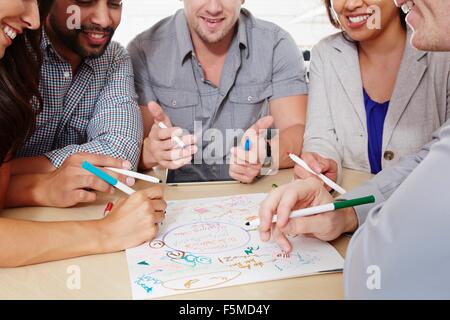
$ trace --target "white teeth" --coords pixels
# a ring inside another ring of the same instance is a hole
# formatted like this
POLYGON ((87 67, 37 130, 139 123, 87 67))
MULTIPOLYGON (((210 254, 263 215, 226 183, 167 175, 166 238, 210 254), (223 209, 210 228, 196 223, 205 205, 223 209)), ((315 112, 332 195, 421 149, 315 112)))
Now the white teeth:
POLYGON ((105 37, 103 36, 105 35, 101 34, 90 33, 90 35, 91 37, 97 39, 101 39, 105 37))
POLYGON ((405 14, 408 14, 412 8, 413 8, 415 4, 413 3, 415 2, 410 0, 408 1, 401 6, 401 8, 405 14))
POLYGON ((8 26, 5 26, 3 29, 4 33, 10 38, 13 40, 17 37, 17 33, 8 26))
POLYGON ((358 23, 362 22, 366 20, 371 16, 369 15, 365 15, 363 16, 349 17, 350 22, 353 23, 358 23))
POLYGON ((212 23, 217 23, 221 21, 220 19, 205 19, 207 22, 212 23))

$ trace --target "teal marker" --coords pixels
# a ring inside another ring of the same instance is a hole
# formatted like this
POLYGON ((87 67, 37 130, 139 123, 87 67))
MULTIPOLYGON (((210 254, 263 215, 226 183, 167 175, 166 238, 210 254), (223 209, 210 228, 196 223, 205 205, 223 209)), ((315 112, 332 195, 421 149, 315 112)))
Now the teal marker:
MULTIPOLYGON (((314 215, 322 213, 335 211, 340 209, 373 203, 375 202, 375 196, 367 196, 367 197, 352 199, 354 200, 349 200, 335 201, 335 202, 319 206, 294 211, 290 214, 289 218, 295 218, 314 215)), ((246 226, 254 227, 258 227, 260 224, 260 219, 256 219, 246 223, 246 226)), ((273 224, 277 222, 277 215, 274 215, 272 220, 273 224)))
POLYGON ((118 189, 129 195, 135 193, 135 190, 127 186, 115 178, 111 176, 105 172, 94 166, 87 161, 82 162, 82 168, 88 171, 97 177, 118 189))

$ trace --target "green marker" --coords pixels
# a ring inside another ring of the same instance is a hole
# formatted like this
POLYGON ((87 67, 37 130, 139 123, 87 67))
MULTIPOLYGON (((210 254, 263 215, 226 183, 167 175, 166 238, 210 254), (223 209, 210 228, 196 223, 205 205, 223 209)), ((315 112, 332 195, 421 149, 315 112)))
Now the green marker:
MULTIPOLYGON (((319 206, 298 210, 292 212, 289 218, 294 218, 314 215, 322 213, 329 212, 345 208, 358 206, 375 202, 375 196, 366 196, 368 197, 359 198, 351 200, 335 201, 335 202, 319 206)), ((259 218, 254 220, 246 223, 246 226, 253 227, 257 227, 261 224, 259 218)), ((272 222, 275 223, 277 222, 277 215, 274 215, 272 222)))

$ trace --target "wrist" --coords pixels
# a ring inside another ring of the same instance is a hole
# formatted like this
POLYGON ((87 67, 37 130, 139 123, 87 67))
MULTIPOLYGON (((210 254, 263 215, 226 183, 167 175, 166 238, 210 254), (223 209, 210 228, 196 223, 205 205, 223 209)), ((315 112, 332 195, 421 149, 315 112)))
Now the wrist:
POLYGON ((108 239, 102 231, 101 226, 101 220, 94 220, 90 221, 71 222, 77 227, 74 227, 75 230, 79 230, 79 234, 83 235, 78 242, 79 246, 78 250, 79 250, 80 255, 105 254, 113 251, 109 249, 108 239))
POLYGON ((54 207, 55 205, 53 200, 53 196, 52 183, 51 178, 49 174, 35 174, 30 181, 30 198, 32 202, 32 205, 46 207, 54 207))
POLYGON ((158 162, 153 155, 151 151, 150 144, 150 139, 148 136, 144 141, 142 151, 140 162, 140 169, 144 170, 148 170, 158 165, 158 162))
POLYGON ((110 222, 108 217, 107 217, 100 220, 92 221, 92 227, 95 241, 97 249, 101 253, 107 253, 119 251, 121 250, 117 247, 115 243, 115 239, 111 231, 110 222))
POLYGON ((345 218, 345 226, 343 232, 344 233, 351 233, 357 230, 358 226, 358 220, 356 212, 353 208, 347 208, 342 210, 345 218))
POLYGON ((47 175, 43 174, 28 174, 26 175, 22 175, 12 176, 10 182, 6 197, 6 201, 7 207, 41 206, 49 206, 48 198, 50 193, 46 185, 47 181, 47 175))

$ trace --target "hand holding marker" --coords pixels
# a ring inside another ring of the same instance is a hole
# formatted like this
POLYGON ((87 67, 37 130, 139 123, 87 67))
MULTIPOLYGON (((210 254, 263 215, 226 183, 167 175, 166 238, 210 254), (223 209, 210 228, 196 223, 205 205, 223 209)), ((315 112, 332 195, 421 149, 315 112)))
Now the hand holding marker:
MULTIPOLYGON (((133 193, 137 192, 133 189, 127 186, 115 178, 86 161, 83 161, 82 168, 88 171, 104 181, 120 190, 129 195, 135 194, 133 193)), ((113 168, 106 168, 109 170, 138 179, 154 183, 161 183, 162 181, 154 177, 133 172, 126 170, 119 169, 113 168)))
POLYGON ((307 163, 297 156, 291 153, 289 156, 292 160, 295 163, 299 165, 312 174, 318 177, 328 186, 334 190, 342 195, 346 193, 346 190, 344 189, 336 183, 323 174, 314 172, 308 165, 307 163))
MULTIPOLYGON (((186 147, 185 143, 177 136, 174 136, 172 137, 174 140, 182 149, 186 147)), ((163 122, 159 122, 158 125, 161 129, 168 129, 168 128, 163 122)))
POLYGON ((136 191, 133 189, 124 184, 117 179, 111 176, 105 172, 94 166, 90 163, 88 161, 84 161, 82 164, 82 168, 88 171, 99 178, 118 189, 127 194, 130 195, 134 194, 136 191))
MULTIPOLYGON (((351 200, 335 201, 335 202, 319 206, 298 210, 291 213, 289 217, 290 219, 295 218, 309 216, 318 214, 323 213, 330 212, 341 209, 351 207, 373 203, 375 202, 375 196, 366 196, 368 197, 359 198, 351 200)), ((259 227, 260 223, 260 219, 256 219, 252 221, 245 224, 248 227, 259 227)), ((274 215, 272 219, 272 223, 277 223, 277 215, 274 215)))

